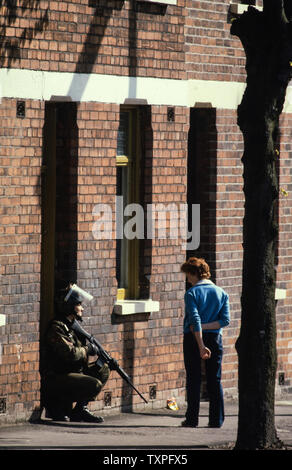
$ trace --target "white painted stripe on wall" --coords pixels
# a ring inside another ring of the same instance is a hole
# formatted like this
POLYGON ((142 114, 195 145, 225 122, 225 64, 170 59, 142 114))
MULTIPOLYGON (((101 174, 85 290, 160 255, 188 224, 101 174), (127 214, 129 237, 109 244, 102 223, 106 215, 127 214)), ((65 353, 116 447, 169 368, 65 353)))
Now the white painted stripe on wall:
MULTIPOLYGON (((142 77, 130 77, 110 75, 66 73, 38 71, 19 69, 0 69, 0 97, 43 100, 65 99, 84 102, 88 101, 123 104, 128 100, 136 100, 153 105, 167 105, 192 107, 208 103, 214 108, 223 109, 236 109, 240 102, 245 88, 245 83, 201 80, 178 80, 142 77)), ((292 112, 292 87, 288 87, 284 112, 292 112)))
POLYGON ((128 99, 147 100, 148 104, 167 104, 187 106, 187 82, 178 80, 140 77, 129 77, 109 75, 64 73, 37 71, 18 69, 2 69, 0 72, 0 79, 3 97, 12 98, 32 99, 47 100, 56 99, 56 97, 66 97, 74 101, 91 101, 122 104, 128 99))
POLYGON ((233 82, 200 80, 189 80, 187 85, 188 91, 188 107, 198 106, 201 103, 210 103, 213 108, 226 109, 236 109, 240 103, 245 89, 246 83, 233 82))

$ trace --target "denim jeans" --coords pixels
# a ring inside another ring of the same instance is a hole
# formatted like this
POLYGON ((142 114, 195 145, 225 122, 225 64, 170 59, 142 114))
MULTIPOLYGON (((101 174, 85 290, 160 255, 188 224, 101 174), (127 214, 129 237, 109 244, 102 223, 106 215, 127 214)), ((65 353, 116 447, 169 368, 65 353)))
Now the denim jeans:
MULTIPOLYGON (((223 353, 222 340, 221 334, 213 332, 203 332, 203 339, 205 346, 211 350, 211 358, 205 361, 206 373, 207 390, 209 398, 209 426, 214 426, 219 427, 223 424, 224 418, 224 408, 223 391, 221 383, 221 369, 223 353)), ((186 374, 187 409, 186 414, 186 420, 193 425, 197 425, 199 418, 201 379, 201 360, 197 343, 193 333, 185 333, 183 343, 184 359, 186 374)))

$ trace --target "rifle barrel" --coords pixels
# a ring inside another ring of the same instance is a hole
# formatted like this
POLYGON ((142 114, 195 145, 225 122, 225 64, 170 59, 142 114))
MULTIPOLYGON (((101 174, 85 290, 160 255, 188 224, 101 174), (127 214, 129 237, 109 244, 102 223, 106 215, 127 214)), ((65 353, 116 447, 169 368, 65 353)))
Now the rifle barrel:
MULTIPOLYGON (((75 320, 74 321, 72 327, 75 331, 80 333, 84 335, 86 339, 95 344, 100 350, 106 361, 110 361, 112 359, 110 355, 103 348, 99 342, 91 335, 83 329, 79 323, 75 320)), ((144 401, 145 403, 149 403, 147 401, 143 396, 136 388, 132 383, 127 373, 118 365, 115 369, 120 376, 129 384, 144 401)))

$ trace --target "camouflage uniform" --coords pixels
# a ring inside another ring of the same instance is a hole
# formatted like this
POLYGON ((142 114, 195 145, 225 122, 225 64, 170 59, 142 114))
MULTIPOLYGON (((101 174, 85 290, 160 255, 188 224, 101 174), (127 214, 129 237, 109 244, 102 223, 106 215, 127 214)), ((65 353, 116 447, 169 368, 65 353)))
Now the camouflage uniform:
POLYGON ((60 318, 51 321, 46 333, 44 343, 44 354, 42 370, 42 393, 44 406, 49 409, 51 404, 54 406, 58 405, 70 413, 73 402, 86 402, 94 400, 108 379, 110 372, 106 364, 101 367, 94 364, 88 365, 88 346, 82 341, 78 337, 75 332, 71 329, 69 321, 65 318, 60 318))

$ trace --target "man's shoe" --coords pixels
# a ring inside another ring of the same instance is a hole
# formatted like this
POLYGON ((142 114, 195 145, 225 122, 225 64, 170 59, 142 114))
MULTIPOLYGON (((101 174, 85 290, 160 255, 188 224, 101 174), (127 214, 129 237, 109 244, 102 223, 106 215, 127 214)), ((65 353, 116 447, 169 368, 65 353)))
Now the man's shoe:
POLYGON ((221 425, 219 424, 213 424, 209 423, 208 426, 210 428, 221 428, 222 427, 222 423, 221 425))
POLYGON ((192 422, 190 422, 186 420, 184 420, 181 424, 182 427, 191 427, 195 428, 198 426, 198 422, 197 424, 192 422))
POLYGON ((73 410, 70 417, 70 421, 73 422, 82 422, 101 423, 105 421, 102 417, 93 415, 89 410, 87 407, 84 407, 80 409, 76 408, 73 410))

